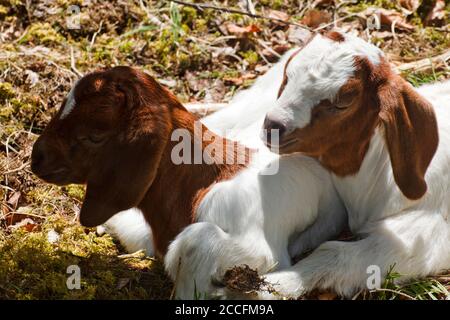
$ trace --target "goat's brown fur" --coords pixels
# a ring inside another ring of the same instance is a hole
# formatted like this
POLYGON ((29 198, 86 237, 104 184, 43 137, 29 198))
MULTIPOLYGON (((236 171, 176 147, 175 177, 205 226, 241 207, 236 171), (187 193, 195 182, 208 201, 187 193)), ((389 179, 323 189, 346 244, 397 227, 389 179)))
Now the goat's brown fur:
POLYGON ((352 175, 358 172, 368 149, 375 129, 379 126, 383 127, 393 169, 395 181, 405 196, 411 199, 417 199, 423 196, 427 189, 424 176, 438 145, 438 136, 437 123, 433 109, 429 102, 414 91, 409 84, 399 76, 393 73, 388 62, 383 59, 378 66, 374 66, 365 58, 355 58, 356 73, 340 90, 335 101, 324 100, 312 109, 311 120, 306 127, 297 129, 280 139, 280 153, 288 153, 300 151, 319 160, 323 166, 338 176, 352 175), (284 148, 283 141, 291 141, 297 139, 295 143, 287 144, 284 148))
POLYGON ((196 208, 208 189, 216 182, 231 178, 249 162, 250 150, 241 146, 239 150, 245 153, 245 163, 228 164, 224 159, 237 159, 238 144, 215 135, 201 124, 202 134, 208 133, 216 150, 223 150, 222 158, 205 147, 211 145, 195 134, 194 125, 196 117, 187 111, 173 95, 145 73, 126 67, 117 67, 107 71, 93 73, 81 79, 75 89, 76 106, 67 117, 60 119, 62 109, 49 124, 34 146, 32 158, 32 170, 48 182, 59 184, 80 183, 88 184, 86 194, 80 214, 80 222, 88 227, 103 223, 117 212, 134 207, 140 208, 152 228, 157 255, 164 255, 169 242, 186 226, 194 221, 196 208), (175 143, 169 138, 174 129, 185 129, 191 134, 192 148, 197 147, 206 152, 212 163, 174 165, 170 154, 175 143))

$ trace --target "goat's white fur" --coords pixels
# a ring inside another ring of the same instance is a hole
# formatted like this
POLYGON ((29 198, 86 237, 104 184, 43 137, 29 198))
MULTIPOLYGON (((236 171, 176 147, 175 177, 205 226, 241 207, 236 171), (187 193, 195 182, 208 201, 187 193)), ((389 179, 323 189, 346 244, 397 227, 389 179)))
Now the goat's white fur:
MULTIPOLYGON (((279 271, 266 274, 266 278, 282 295, 295 297, 314 288, 332 288, 346 297, 366 286, 368 265, 378 265, 384 276, 390 266, 395 264, 395 270, 405 275, 404 279, 436 273, 450 266, 449 192, 450 188, 450 82, 422 87, 418 91, 433 103, 439 124, 440 145, 427 173, 426 179, 429 190, 426 196, 418 201, 410 201, 403 196, 394 182, 388 153, 380 131, 374 135, 360 171, 354 176, 343 178, 329 176, 316 161, 297 155, 280 158, 280 173, 276 176, 264 176, 259 174, 260 167, 251 166, 231 180, 216 184, 202 201, 198 211, 198 223, 188 226, 171 245, 165 259, 166 268, 173 279, 177 278, 177 297, 194 298, 194 291, 211 293, 215 290, 210 278, 220 278, 226 268, 245 263, 263 273, 273 268, 279 271), (353 232, 363 238, 355 242, 326 241, 343 229, 347 219, 341 201, 345 203, 349 214, 348 221, 353 232), (291 256, 319 247, 309 256, 291 267, 287 249, 288 239, 294 239, 290 246, 291 256)), ((260 149, 261 154, 265 152, 258 136, 265 114, 277 106, 271 113, 292 128, 308 122, 308 113, 300 114, 288 109, 300 101, 297 96, 301 91, 302 99, 313 106, 316 98, 332 97, 353 72, 348 62, 355 56, 365 56, 376 65, 381 51, 357 38, 346 35, 345 46, 334 44, 331 40, 318 36, 304 51, 311 49, 309 67, 302 70, 304 52, 293 60, 287 74, 292 80, 296 74, 306 78, 302 81, 289 81, 303 88, 287 88, 276 104, 276 96, 282 77, 282 70, 290 52, 250 89, 237 95, 230 106, 204 119, 204 123, 212 130, 260 149)), ((275 296, 260 291, 259 298, 275 298, 275 296)))
MULTIPOLYGON (((353 242, 328 241, 321 245, 309 256, 290 268, 266 275, 266 280, 274 285, 275 289, 285 296, 297 296, 314 288, 332 288, 342 295, 349 296, 357 290, 365 288, 368 276, 367 268, 372 265, 379 266, 383 277, 394 264, 395 270, 404 276, 399 281, 438 273, 450 267, 450 80, 443 83, 423 86, 417 91, 433 104, 437 119, 440 140, 438 149, 429 167, 425 177, 428 187, 426 195, 418 201, 411 201, 402 194, 395 182, 389 156, 382 129, 378 129, 372 137, 369 149, 357 174, 342 178, 333 175, 333 182, 348 211, 349 225, 353 233, 358 235, 363 239, 353 242)), ((276 117, 290 128, 303 127, 303 120, 310 114, 310 110, 303 109, 301 103, 309 98, 324 99, 330 92, 311 90, 312 82, 302 74, 309 68, 306 64, 315 65, 321 57, 311 57, 312 61, 304 61, 304 55, 298 55, 289 70, 297 69, 298 77, 293 77, 276 106, 268 115, 276 117)), ((339 69, 345 57, 368 56, 374 49, 354 46, 355 50, 347 52, 344 45, 335 48, 329 43, 330 51, 322 50, 329 58, 334 52, 340 61, 334 61, 327 75, 334 79, 333 83, 345 83, 349 73, 339 69), (338 82, 339 73, 342 79, 338 82)), ((291 247, 295 250, 302 246, 302 239, 298 239, 291 247)), ((345 43, 352 44, 357 38, 346 35, 345 43)), ((267 293, 261 293, 260 297, 275 298, 267 293)), ((331 94, 337 89, 330 82, 331 94)), ((324 38, 320 38, 316 41, 330 42, 324 38)))
POLYGON ((246 169, 230 180, 215 184, 203 199, 197 211, 197 222, 189 226, 179 234, 170 246, 165 258, 166 269, 171 277, 177 281, 176 293, 179 298, 193 299, 195 291, 208 294, 223 294, 222 290, 214 286, 212 279, 221 280, 226 270, 236 265, 246 264, 262 273, 275 269, 282 269, 291 265, 291 256, 300 254, 335 236, 343 229, 346 222, 346 212, 336 193, 329 175, 315 160, 298 154, 281 158, 276 154, 270 152, 259 137, 265 115, 275 104, 278 88, 283 76, 284 65, 289 56, 288 53, 267 73, 256 81, 252 88, 242 92, 233 99, 230 106, 207 117, 202 120, 206 126, 215 132, 254 148, 258 148, 257 159, 246 169), (265 167, 273 161, 279 161, 279 169, 277 175, 265 175, 265 167), (289 253, 289 241, 294 237, 304 238, 303 246, 289 253), (306 238, 302 235, 316 234, 318 229, 322 230, 320 236, 306 238))

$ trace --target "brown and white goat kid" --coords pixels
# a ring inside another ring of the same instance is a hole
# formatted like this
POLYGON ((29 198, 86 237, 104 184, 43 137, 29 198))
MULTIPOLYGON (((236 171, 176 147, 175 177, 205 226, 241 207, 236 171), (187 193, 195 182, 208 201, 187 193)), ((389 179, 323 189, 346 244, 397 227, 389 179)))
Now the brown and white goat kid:
MULTIPOLYGON (((285 296, 298 296, 313 289, 333 289, 344 295, 349 296, 361 289, 376 285, 375 276, 379 275, 382 280, 392 265, 403 276, 401 280, 435 274, 450 268, 450 81, 439 83, 415 89, 394 72, 379 49, 354 36, 336 32, 328 35, 316 35, 302 50, 295 53, 286 66, 284 79, 275 107, 267 114, 264 129, 280 128, 279 149, 284 154, 299 152, 317 159, 332 175, 333 182, 348 211, 350 230, 361 239, 354 242, 329 241, 322 244, 309 256, 289 268, 266 275, 266 280, 285 296)), ((319 237, 324 229, 318 228, 310 237, 319 237)), ((262 292, 261 297, 276 298, 262 292)), ((303 245, 299 241, 293 248, 303 245)))
POLYGON ((336 220, 345 221, 345 212, 332 185, 330 174, 315 161, 301 155, 289 156, 282 159, 263 146, 249 158, 250 150, 237 147, 237 143, 222 139, 202 125, 195 131, 197 118, 188 112, 173 95, 145 73, 126 67, 117 67, 106 71, 92 73, 79 80, 63 103, 61 108, 34 145, 32 156, 32 171, 44 180, 60 185, 71 183, 88 184, 80 215, 80 222, 86 226, 100 225, 112 217, 116 212, 139 207, 152 229, 155 249, 159 256, 165 255, 170 242, 185 228, 171 245, 165 260, 167 270, 177 284, 177 297, 194 298, 195 291, 210 294, 217 289, 213 284, 213 279, 219 279, 227 269, 244 263, 265 273, 276 266, 286 268, 292 263, 287 249, 289 238, 305 229, 317 219, 329 219, 337 226, 328 228, 322 239, 313 239, 312 247, 334 235, 341 226, 336 220), (174 161, 173 154, 180 142, 177 137, 180 130, 189 134, 189 147, 201 149, 205 161, 188 163, 174 161), (278 173, 271 172, 273 161, 278 161, 278 173), (242 153, 247 156, 244 164, 236 163, 242 153), (291 191, 304 188, 293 196, 291 191))

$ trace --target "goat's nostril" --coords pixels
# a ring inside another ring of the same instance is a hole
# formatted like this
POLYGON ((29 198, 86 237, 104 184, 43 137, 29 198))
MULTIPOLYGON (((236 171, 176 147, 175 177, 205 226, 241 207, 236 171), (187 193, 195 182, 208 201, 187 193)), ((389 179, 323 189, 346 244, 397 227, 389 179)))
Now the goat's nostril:
POLYGON ((266 117, 265 121, 264 122, 264 128, 267 132, 266 133, 267 136, 266 141, 270 143, 271 144, 278 144, 279 141, 286 131, 286 126, 284 125, 279 121, 272 120, 266 117))

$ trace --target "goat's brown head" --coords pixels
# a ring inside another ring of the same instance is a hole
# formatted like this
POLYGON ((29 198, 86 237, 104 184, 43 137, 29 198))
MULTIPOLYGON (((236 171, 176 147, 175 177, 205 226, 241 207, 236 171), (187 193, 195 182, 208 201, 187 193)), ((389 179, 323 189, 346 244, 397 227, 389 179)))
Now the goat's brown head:
POLYGON ((80 222, 87 227, 101 224, 119 211, 138 206, 155 178, 159 163, 172 129, 172 114, 176 108, 183 108, 172 95, 147 74, 128 67, 116 67, 107 71, 97 72, 87 75, 78 81, 62 104, 61 108, 35 143, 32 154, 32 171, 45 181, 60 185, 74 183, 87 185, 86 195, 80 214, 80 222))
POLYGON ((358 172, 368 149, 372 135, 379 126, 384 133, 392 165, 395 181, 404 195, 411 199, 417 199, 423 196, 427 188, 424 176, 438 145, 438 136, 436 120, 431 105, 423 98, 404 80, 393 72, 379 49, 356 37, 333 32, 326 35, 318 35, 288 61, 276 106, 265 118, 265 129, 279 129, 279 148, 281 153, 301 152, 316 158, 327 168, 337 175, 344 176, 354 174, 358 172))

